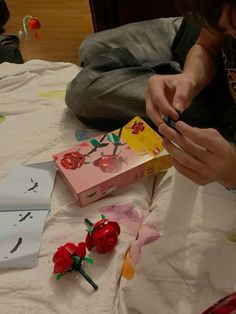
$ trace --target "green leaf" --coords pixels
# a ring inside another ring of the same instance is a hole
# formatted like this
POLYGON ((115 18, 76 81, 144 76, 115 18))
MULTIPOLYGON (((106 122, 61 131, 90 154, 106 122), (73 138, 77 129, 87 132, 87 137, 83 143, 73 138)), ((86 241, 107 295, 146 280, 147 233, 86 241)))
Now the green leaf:
POLYGON ((93 228, 88 228, 86 229, 85 230, 85 231, 91 234, 92 232, 93 234, 93 228))
POLYGON ((75 255, 72 257, 76 265, 80 264, 80 262, 81 262, 79 257, 75 255))
POLYGON ((90 142, 94 147, 98 147, 100 145, 100 141, 99 143, 96 139, 91 139, 90 142))
POLYGON ((56 280, 59 280, 63 275, 60 273, 59 272, 56 276, 56 280))
POLYGON ((93 264, 94 263, 93 259, 89 256, 85 256, 84 259, 88 264, 93 264))
POLYGON ((116 134, 112 133, 109 133, 107 137, 108 140, 113 144, 115 144, 119 142, 119 138, 116 134))
POLYGON ((104 214, 101 214, 101 218, 103 219, 107 219, 106 218, 104 214))

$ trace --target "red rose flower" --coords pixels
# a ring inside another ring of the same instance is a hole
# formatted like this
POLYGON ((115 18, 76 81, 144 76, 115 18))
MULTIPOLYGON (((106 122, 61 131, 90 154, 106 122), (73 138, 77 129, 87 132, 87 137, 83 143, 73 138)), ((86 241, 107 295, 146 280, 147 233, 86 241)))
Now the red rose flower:
POLYGON ((96 166, 100 168, 100 170, 106 173, 115 173, 119 172, 122 168, 122 163, 126 163, 126 158, 125 160, 122 156, 116 155, 105 155, 94 161, 94 166, 96 166))
POLYGON ((86 253, 86 246, 84 242, 79 242, 81 243, 78 243, 75 253, 77 256, 81 258, 81 259, 85 257, 86 253))
POLYGON ((67 256, 65 254, 65 256, 58 258, 54 266, 54 273, 59 274, 63 274, 67 272, 73 264, 74 262, 75 261, 71 258, 73 257, 67 256))
POLYGON ((70 253, 66 250, 64 246, 60 246, 57 250, 58 251, 54 254, 53 258, 53 262, 56 263, 56 261, 60 258, 64 256, 70 256, 70 253))
POLYGON ((85 156, 78 152, 72 152, 70 153, 66 153, 61 161, 61 163, 64 168, 73 170, 79 168, 84 164, 85 160, 85 156))
POLYGON ((62 274, 66 273, 73 264, 74 262, 72 255, 74 253, 71 253, 73 243, 68 243, 63 246, 59 247, 57 251, 54 255, 53 257, 54 267, 54 273, 58 273, 62 274))
MULTIPOLYGON (((106 253, 110 251, 114 248, 118 241, 118 237, 120 233, 120 228, 118 223, 114 221, 109 221, 109 219, 103 219, 94 224, 92 230, 87 235, 85 242, 87 249, 90 250, 94 247, 95 247, 98 253, 106 253)), ((85 220, 86 223, 88 223, 88 220, 85 220)), ((91 223, 89 223, 90 228, 91 227, 91 223)))
POLYGON ((28 23, 30 29, 40 29, 41 27, 40 21, 36 18, 32 18, 28 23))
POLYGON ((85 257, 86 253, 86 247, 84 242, 80 242, 77 246, 73 243, 67 243, 64 245, 59 247, 57 251, 54 255, 53 257, 54 267, 54 273, 58 273, 63 274, 68 271, 73 264, 74 263, 73 256, 75 255, 82 259, 85 257))

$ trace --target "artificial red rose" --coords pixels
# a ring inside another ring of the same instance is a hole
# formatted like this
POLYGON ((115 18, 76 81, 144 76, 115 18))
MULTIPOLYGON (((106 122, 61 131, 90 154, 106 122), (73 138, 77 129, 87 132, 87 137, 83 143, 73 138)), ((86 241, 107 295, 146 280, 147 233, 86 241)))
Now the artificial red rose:
POLYGON ((127 163, 125 158, 121 157, 123 156, 115 155, 105 155, 94 161, 94 166, 96 166, 100 168, 100 170, 106 173, 116 173, 122 170, 122 163, 127 163))
POLYGON ((73 243, 68 243, 64 244, 65 245, 59 247, 53 257, 53 262, 56 262, 57 260, 58 259, 65 256, 70 256, 74 254, 77 248, 75 244, 73 243))
POLYGON ((81 243, 78 243, 75 253, 78 257, 83 258, 85 257, 86 253, 86 246, 84 242, 79 242, 81 243))
POLYGON ((109 219, 103 219, 94 224, 93 227, 92 231, 87 234, 86 241, 85 241, 87 249, 90 250, 94 247, 95 247, 98 253, 106 253, 110 251, 114 248, 118 241, 118 237, 120 233, 120 228, 118 223, 114 221, 109 221, 109 219))
POLYGON ((69 152, 71 153, 66 153, 63 157, 61 161, 61 163, 64 168, 73 170, 79 168, 84 164, 85 160, 85 156, 82 154, 78 152, 69 152))
POLYGON ((58 251, 54 254, 53 259, 54 264, 56 261, 62 257, 66 256, 70 256, 70 253, 66 250, 64 246, 60 246, 57 250, 58 251))
POLYGON ((90 252, 94 246, 93 238, 91 234, 89 232, 86 237, 85 242, 86 247, 90 252))
POLYGON ((64 244, 64 246, 63 246, 70 255, 76 254, 75 253, 77 249, 77 246, 73 243, 69 243, 71 242, 64 244))
POLYGON ((53 257, 54 267, 54 273, 59 273, 64 274, 73 265, 74 261, 72 257, 75 255, 83 259, 86 254, 85 243, 81 242, 77 246, 73 243, 69 242, 59 247, 57 251, 54 255, 53 257))
POLYGON ((40 21, 36 18, 32 18, 28 23, 30 29, 40 29, 41 27, 40 21))
POLYGON ((58 258, 54 265, 54 273, 59 274, 63 274, 67 272, 73 264, 74 262, 73 258, 70 256, 63 255, 65 256, 58 258))

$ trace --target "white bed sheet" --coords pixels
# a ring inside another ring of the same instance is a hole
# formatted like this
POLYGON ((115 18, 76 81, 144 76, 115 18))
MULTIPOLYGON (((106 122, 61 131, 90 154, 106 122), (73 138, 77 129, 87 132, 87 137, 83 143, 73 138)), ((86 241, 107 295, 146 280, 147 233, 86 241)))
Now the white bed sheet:
MULTIPOLYGON (((140 182, 129 186, 83 209, 78 206, 58 174, 51 200, 51 210, 46 223, 37 267, 30 269, 0 269, 0 313, 6 314, 47 313, 68 313, 147 314, 198 314, 217 300, 236 289, 236 243, 227 240, 227 233, 236 227, 236 194, 231 194, 215 183, 206 187, 198 187, 172 170, 154 177, 146 178, 140 182), (85 234, 84 217, 96 222, 104 207, 120 206, 130 205, 130 212, 119 214, 119 207, 116 214, 121 226, 121 233, 117 247, 112 253, 100 255, 92 251, 91 255, 94 259, 94 265, 85 266, 87 271, 100 288, 95 292, 80 275, 68 274, 57 282, 52 274, 53 266, 52 257, 58 246, 66 242, 78 242, 83 240, 85 234), (159 239, 148 245, 143 246, 140 260, 135 265, 136 273, 130 281, 121 276, 125 255, 145 226, 153 226, 159 229, 162 235, 159 239)), ((11 168, 20 164, 26 164, 51 160, 52 154, 76 144, 75 131, 87 128, 67 110, 64 101, 64 95, 67 83, 78 73, 79 68, 72 64, 32 60, 20 65, 5 63, 0 65, 0 114, 6 118, 0 125, 0 141, 1 145, 0 164, 0 184, 11 168)), ((99 132, 88 130, 90 137, 99 132)))

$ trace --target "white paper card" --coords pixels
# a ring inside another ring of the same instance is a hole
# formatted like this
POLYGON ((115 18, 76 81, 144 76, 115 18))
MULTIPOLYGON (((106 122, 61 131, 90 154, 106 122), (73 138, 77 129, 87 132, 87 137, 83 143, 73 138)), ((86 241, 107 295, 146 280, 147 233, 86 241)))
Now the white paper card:
POLYGON ((9 172, 0 188, 0 268, 31 268, 36 266, 45 222, 47 216, 50 209, 50 201, 55 179, 56 169, 53 161, 27 165, 22 165, 15 167, 9 172))
POLYGON ((42 210, 44 209, 48 210, 50 206, 50 202, 51 194, 53 189, 56 171, 54 163, 51 160, 50 162, 46 162, 28 165, 21 165, 13 168, 7 175, 3 183, 0 187, 0 211, 31 210, 42 210))
POLYGON ((46 218, 47 218, 48 212, 47 210, 41 211, 34 210, 32 211, 20 211, 0 212, 0 268, 31 268, 37 265, 37 261, 40 248, 43 231, 46 218))

